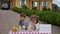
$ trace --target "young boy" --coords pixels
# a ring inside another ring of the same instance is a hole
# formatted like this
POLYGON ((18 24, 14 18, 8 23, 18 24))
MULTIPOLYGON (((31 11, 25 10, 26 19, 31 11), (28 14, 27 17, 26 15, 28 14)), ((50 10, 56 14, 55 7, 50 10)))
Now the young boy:
POLYGON ((26 31, 27 29, 28 24, 24 21, 26 17, 26 15, 21 13, 20 16, 19 27, 20 31, 26 31))

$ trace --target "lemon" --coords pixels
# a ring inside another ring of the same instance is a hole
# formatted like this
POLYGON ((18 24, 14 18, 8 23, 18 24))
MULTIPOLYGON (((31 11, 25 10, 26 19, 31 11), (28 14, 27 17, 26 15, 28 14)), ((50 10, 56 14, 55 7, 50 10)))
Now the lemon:
POLYGON ((12 27, 12 31, 16 32, 20 29, 16 27, 12 27))

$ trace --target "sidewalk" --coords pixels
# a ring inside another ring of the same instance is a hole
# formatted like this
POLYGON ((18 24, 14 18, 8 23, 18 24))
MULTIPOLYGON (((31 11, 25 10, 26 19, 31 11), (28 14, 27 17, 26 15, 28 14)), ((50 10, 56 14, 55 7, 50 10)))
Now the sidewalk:
MULTIPOLYGON (((12 27, 13 26, 17 26, 17 25, 19 21, 19 14, 14 12, 11 10, 0 10, 0 34, 8 34, 8 32, 12 27)), ((60 34, 60 27, 52 26, 52 30, 53 34, 60 34)), ((28 18, 27 16, 26 21, 28 20, 29 22, 29 16, 28 18)), ((46 23, 41 21, 40 21, 40 23, 46 23)))

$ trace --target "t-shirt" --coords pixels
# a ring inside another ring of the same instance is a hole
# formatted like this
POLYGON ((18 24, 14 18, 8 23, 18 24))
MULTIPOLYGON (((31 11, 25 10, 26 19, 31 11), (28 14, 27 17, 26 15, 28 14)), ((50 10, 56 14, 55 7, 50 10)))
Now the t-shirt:
POLYGON ((23 21, 19 21, 19 26, 23 26, 21 25, 27 26, 28 24, 27 23, 23 21))
POLYGON ((29 24, 23 21, 19 21, 19 27, 21 27, 21 30, 27 30, 28 25, 29 24))
MULTIPOLYGON (((29 24, 28 28, 32 28, 33 32, 34 30, 34 24, 31 22, 29 22, 29 24)), ((39 23, 37 23, 36 25, 35 23, 36 29, 35 31, 38 31, 39 29, 39 23)))
POLYGON ((41 24, 38 23, 34 25, 36 25, 36 30, 34 31, 39 31, 39 25, 41 24))

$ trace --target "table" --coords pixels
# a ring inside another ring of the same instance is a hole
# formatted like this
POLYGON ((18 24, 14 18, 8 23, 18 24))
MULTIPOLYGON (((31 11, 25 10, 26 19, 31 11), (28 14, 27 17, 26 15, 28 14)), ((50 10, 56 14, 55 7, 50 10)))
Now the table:
POLYGON ((9 34, 51 34, 53 33, 43 32, 45 33, 39 32, 14 32, 10 31, 9 34))
POLYGON ((51 29, 51 24, 40 24, 39 27, 40 27, 38 32, 36 31, 30 32, 26 31, 22 32, 22 31, 15 32, 9 31, 9 34, 52 34, 51 29))

